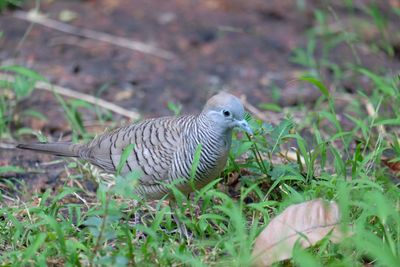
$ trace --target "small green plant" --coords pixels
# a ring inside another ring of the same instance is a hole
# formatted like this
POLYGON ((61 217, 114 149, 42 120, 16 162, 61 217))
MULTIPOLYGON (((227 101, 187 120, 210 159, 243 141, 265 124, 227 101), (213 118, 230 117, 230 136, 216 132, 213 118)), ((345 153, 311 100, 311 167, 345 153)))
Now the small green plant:
POLYGON ((180 104, 176 104, 170 101, 169 101, 167 105, 168 109, 172 111, 175 116, 176 116, 180 115, 182 107, 180 104))
MULTIPOLYGON (((1 137, 10 133, 9 125, 14 121, 15 115, 15 108, 19 102, 29 97, 33 91, 36 82, 41 81, 45 81, 44 77, 32 70, 21 66, 1 66, 0 71, 9 74, 0 80, 0 137, 1 137)), ((35 110, 26 110, 22 115, 28 116, 32 116, 44 119, 46 118, 35 110)))
POLYGON ((21 6, 24 1, 25 0, 0 0, 0 11, 1 11, 11 6, 11 7, 20 6, 21 6))
POLYGON ((373 19, 375 25, 379 31, 380 37, 381 37, 377 42, 377 46, 378 46, 390 56, 394 56, 394 49, 389 39, 389 31, 388 24, 389 24, 388 20, 387 15, 382 12, 376 3, 371 3, 368 5, 363 6, 364 8, 364 12, 368 15, 373 19))

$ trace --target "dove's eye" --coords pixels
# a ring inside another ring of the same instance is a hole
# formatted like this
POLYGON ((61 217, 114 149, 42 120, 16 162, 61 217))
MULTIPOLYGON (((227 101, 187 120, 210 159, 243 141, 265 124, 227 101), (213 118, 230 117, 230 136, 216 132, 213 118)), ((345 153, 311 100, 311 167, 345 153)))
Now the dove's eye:
POLYGON ((232 114, 227 110, 224 110, 222 111, 224 116, 227 117, 228 117, 232 114))

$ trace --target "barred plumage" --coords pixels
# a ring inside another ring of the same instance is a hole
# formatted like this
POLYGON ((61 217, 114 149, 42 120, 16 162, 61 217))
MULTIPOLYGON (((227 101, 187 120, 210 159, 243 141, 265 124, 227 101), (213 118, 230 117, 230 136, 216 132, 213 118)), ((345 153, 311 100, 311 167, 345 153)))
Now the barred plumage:
POLYGON ((252 132, 244 118, 244 110, 242 105, 236 97, 227 93, 220 93, 209 100, 200 114, 177 117, 165 117, 150 119, 111 131, 97 137, 87 144, 55 143, 21 144, 16 147, 63 156, 76 157, 86 160, 108 172, 113 173, 118 165, 124 148, 130 144, 134 144, 133 152, 129 156, 123 169, 122 174, 137 170, 143 173, 135 193, 147 199, 159 199, 169 192, 168 188, 163 184, 169 184, 175 181, 182 181, 176 186, 182 191, 187 193, 193 190, 189 182, 194 157, 197 147, 201 144, 201 154, 194 180, 195 187, 200 188, 218 176, 225 166, 231 143, 232 129, 239 126, 250 133, 252 132))

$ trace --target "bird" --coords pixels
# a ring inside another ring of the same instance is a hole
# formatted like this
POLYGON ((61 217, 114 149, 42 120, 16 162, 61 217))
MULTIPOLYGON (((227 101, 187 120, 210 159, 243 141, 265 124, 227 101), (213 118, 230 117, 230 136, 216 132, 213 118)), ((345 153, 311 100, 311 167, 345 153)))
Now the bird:
POLYGON ((134 171, 140 172, 140 177, 133 193, 144 199, 151 200, 161 199, 171 193, 169 185, 177 181, 176 187, 183 193, 188 194, 194 190, 199 189, 218 177, 225 167, 231 145, 233 128, 239 128, 252 135, 252 130, 245 118, 245 111, 242 103, 237 97, 226 92, 220 92, 208 100, 200 113, 192 115, 185 115, 177 117, 167 117, 151 118, 106 132, 97 136, 91 141, 87 143, 55 142, 44 142, 25 144, 18 144, 17 148, 24 149, 66 157, 73 157, 85 160, 108 173, 115 173, 123 152, 126 147, 133 144, 133 149, 127 158, 124 166, 120 172, 122 176, 134 171), (200 151, 200 155, 194 175, 191 174, 196 151, 200 151))

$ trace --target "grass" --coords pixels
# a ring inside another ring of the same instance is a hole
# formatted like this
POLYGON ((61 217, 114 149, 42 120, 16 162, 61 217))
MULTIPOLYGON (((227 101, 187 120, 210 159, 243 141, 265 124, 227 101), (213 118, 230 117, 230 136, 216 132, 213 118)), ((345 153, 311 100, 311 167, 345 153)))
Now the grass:
MULTIPOLYGON (((201 266, 249 266, 251 262, 251 250, 255 238, 270 220, 289 205, 317 198, 338 201, 342 214, 342 227, 355 233, 338 244, 334 244, 325 239, 309 249, 294 248, 293 259, 278 264, 285 266, 364 266, 369 264, 379 266, 398 266, 400 259, 400 207, 399 170, 393 167, 400 159, 399 125, 400 121, 400 77, 388 75, 387 71, 373 71, 360 64, 355 53, 353 61, 343 65, 330 61, 330 53, 338 44, 355 47, 363 42, 356 32, 342 31, 335 33, 330 32, 326 21, 329 11, 321 9, 315 13, 319 26, 309 30, 307 45, 294 49, 292 61, 305 67, 308 71, 298 79, 322 93, 313 106, 298 105, 294 107, 264 106, 288 115, 278 126, 252 118, 251 123, 256 134, 251 138, 242 134, 235 134, 227 166, 221 177, 188 198, 173 189, 178 204, 177 215, 193 236, 188 240, 183 240, 177 231, 170 207, 163 202, 131 204, 135 197, 130 194, 139 176, 133 173, 127 177, 117 176, 115 180, 105 179, 85 163, 72 161, 67 167, 69 175, 65 178, 63 187, 47 190, 29 197, 29 186, 17 180, 0 179, 2 203, 0 207, 0 261, 2 266, 60 265, 77 266, 161 266, 178 265, 201 266), (356 84, 356 93, 347 93, 341 83, 351 78, 356 84), (358 81, 367 79, 373 90, 367 95, 358 81), (96 192, 84 187, 87 180, 95 180, 97 184, 96 192), (326 75, 327 69, 332 70, 333 76, 326 75), (295 157, 288 157, 288 152, 294 152, 295 157), (140 224, 134 223, 140 216, 140 224)), ((15 106, 32 92, 32 83, 42 79, 40 75, 25 68, 14 66, 1 68, 17 76, 14 82, 1 81, 8 93, 0 93, 0 132, 3 139, 18 138, 10 124, 15 124, 15 106)), ((96 108, 81 102, 73 102, 57 97, 77 140, 91 137, 83 127, 78 107, 96 108)), ((372 16, 383 37, 387 36, 387 18, 373 5, 366 8, 366 14, 372 16)), ((368 45, 379 47, 393 57, 393 51, 385 37, 377 43, 368 45)), ((0 177, 9 172, 23 173, 23 169, 12 166, 0 167, 0 177)), ((180 107, 170 102, 169 107, 175 114, 180 112, 180 107)), ((45 118, 43 114, 32 112, 24 115, 45 118)), ((353 9, 352 1, 346 1, 348 8, 353 9)))

